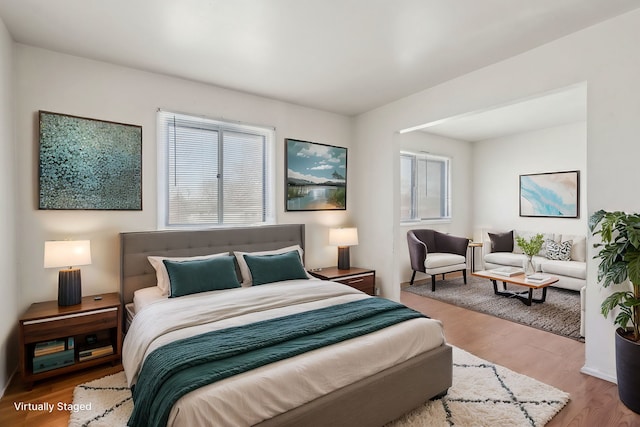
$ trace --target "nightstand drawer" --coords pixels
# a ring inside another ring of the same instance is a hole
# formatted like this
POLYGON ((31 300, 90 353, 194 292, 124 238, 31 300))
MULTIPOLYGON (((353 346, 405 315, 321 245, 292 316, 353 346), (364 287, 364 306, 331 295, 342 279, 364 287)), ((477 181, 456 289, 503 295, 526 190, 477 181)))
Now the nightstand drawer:
POLYGON ((24 321, 23 326, 25 344, 48 340, 52 335, 69 336, 80 334, 89 333, 99 329, 116 328, 118 325, 119 311, 117 307, 110 307, 110 308, 56 316, 40 319, 24 321))
POLYGON ((374 295, 375 281, 375 276, 371 272, 366 274, 356 275, 337 280, 334 281, 345 284, 371 295, 374 295))

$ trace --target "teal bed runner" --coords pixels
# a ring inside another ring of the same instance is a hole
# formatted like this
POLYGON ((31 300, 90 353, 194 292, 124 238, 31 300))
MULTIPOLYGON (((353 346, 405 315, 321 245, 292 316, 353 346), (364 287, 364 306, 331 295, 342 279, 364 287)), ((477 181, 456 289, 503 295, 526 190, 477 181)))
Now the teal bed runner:
POLYGON ((306 352, 373 332, 404 321, 425 316, 401 304, 382 298, 365 299, 221 330, 214 331, 176 341, 156 349, 146 358, 133 391, 134 409, 127 426, 165 426, 173 404, 182 396, 200 387, 252 369, 306 352))

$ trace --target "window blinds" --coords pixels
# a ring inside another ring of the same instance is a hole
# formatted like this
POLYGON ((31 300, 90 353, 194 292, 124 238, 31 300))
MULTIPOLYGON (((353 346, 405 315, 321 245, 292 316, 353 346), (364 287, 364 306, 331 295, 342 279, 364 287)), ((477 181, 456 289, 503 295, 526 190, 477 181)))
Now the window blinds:
POLYGON ((273 222, 273 200, 274 196, 273 179, 273 129, 226 122, 164 111, 158 111, 159 215, 167 227, 198 225, 245 225, 273 222))

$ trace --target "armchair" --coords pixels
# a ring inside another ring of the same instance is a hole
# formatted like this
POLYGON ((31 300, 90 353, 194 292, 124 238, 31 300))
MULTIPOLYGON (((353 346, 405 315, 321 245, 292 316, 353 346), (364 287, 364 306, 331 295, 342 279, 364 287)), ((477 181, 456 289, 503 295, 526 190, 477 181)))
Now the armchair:
POLYGON ((462 271, 464 283, 467 284, 466 271, 466 255, 469 239, 461 237, 453 236, 428 229, 416 229, 407 231, 407 237, 411 266, 413 272, 410 285, 413 285, 416 273, 419 271, 431 275, 432 283, 432 291, 435 291, 436 277, 437 274, 442 274, 444 280, 444 274, 457 271, 462 271))

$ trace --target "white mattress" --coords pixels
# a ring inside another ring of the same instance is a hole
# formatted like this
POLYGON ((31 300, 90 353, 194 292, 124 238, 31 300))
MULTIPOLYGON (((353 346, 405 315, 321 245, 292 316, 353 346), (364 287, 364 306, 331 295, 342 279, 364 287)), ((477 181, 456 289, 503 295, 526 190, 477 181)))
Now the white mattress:
POLYGON ((167 295, 164 295, 159 287, 155 286, 140 289, 135 291, 133 299, 133 306, 134 314, 140 312, 144 307, 157 301, 167 299, 167 295))
MULTIPOLYGON (((444 341, 442 326, 438 320, 422 318, 404 322, 373 333, 265 366, 206 386, 187 394, 177 401, 171 412, 168 425, 174 426, 212 425, 221 426, 252 425, 309 402, 319 397, 442 345, 444 341)), ((261 286, 203 293, 179 298, 158 300, 143 307, 134 318, 123 345, 123 363, 129 384, 135 383, 141 365, 147 354, 165 343, 206 332, 370 297, 350 287, 332 282, 301 280, 294 280, 261 286)))

